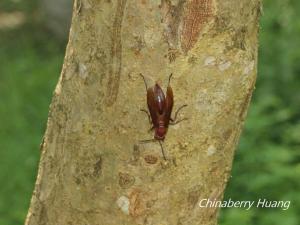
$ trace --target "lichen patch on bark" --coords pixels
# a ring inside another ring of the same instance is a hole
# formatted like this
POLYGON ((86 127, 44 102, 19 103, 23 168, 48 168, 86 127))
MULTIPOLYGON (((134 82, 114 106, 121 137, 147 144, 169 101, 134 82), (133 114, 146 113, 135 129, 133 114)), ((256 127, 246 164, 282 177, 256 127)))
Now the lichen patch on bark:
POLYGON ((129 215, 129 209, 130 203, 128 197, 124 196, 122 196, 117 200, 117 204, 120 209, 126 214, 129 215))

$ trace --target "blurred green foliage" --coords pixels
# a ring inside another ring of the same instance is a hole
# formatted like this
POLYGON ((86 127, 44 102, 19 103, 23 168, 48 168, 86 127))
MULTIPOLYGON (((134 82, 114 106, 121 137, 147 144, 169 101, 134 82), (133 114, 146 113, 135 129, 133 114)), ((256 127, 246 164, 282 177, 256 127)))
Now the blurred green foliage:
MULTIPOLYGON (((65 45, 55 40, 38 24, 32 23, 31 17, 28 16, 29 23, 16 29, 4 30, 0 30, 0 119, 1 117, 0 129, 0 225, 17 225, 24 224, 25 217, 27 212, 36 177, 39 155, 39 147, 45 128, 47 119, 48 109, 53 91, 59 75, 63 60, 65 45)), ((29 2, 33 5, 34 1, 22 1, 14 4, 12 1, 1 1, 0 6, 1 11, 14 9, 29 12, 31 8, 27 8, 29 2)))
MULTIPOLYGON (((225 199, 242 200, 252 200, 256 201, 260 198, 266 198, 272 200, 291 200, 291 207, 286 211, 279 209, 261 209, 253 208, 249 210, 232 208, 222 209, 220 217, 220 225, 230 225, 234 224, 249 225, 298 225, 300 220, 299 214, 300 210, 300 151, 300 51, 299 47, 300 39, 300 1, 294 0, 264 0, 264 13, 261 19, 259 61, 257 87, 255 91, 239 147, 236 153, 231 179, 226 190, 225 199)), ((0 131, 0 200, 0 225, 22 225, 26 215, 36 176, 39 157, 39 147, 46 125, 48 109, 53 91, 59 75, 63 60, 65 44, 54 39, 42 26, 29 19, 28 23, 17 29, 5 30, 0 30, 0 116, 1 120, 0 131)), ((9 11, 20 10, 26 12, 30 18, 36 9, 36 0, 1 0, 0 5, 0 11, 9 11)))
POLYGON ((246 225, 254 224, 259 225, 300 225, 300 219, 300 123, 300 16, 300 1, 294 0, 264 0, 264 12, 261 18, 258 76, 256 87, 240 143, 234 159, 232 177, 226 190, 225 199, 244 200, 252 200, 256 201, 260 198, 266 198, 272 200, 290 200, 291 204, 289 210, 252 208, 251 210, 228 208, 222 210, 220 221, 221 225, 241 224, 246 225))
POLYGON ((7 12, 18 11, 22 11, 28 13, 35 11, 37 7, 37 4, 38 0, 1 0, 0 3, 0 12, 7 12))

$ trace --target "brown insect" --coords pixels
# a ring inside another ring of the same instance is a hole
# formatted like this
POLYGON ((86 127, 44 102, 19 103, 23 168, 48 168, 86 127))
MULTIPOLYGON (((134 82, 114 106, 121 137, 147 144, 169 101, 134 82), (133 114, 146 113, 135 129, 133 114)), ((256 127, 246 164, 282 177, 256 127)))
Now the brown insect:
POLYGON ((156 82, 154 86, 148 88, 146 82, 145 77, 141 74, 145 84, 147 93, 147 103, 149 112, 144 109, 140 110, 147 113, 149 121, 152 126, 150 130, 154 130, 154 139, 140 141, 144 143, 152 141, 159 141, 164 159, 166 160, 165 154, 163 149, 162 142, 164 140, 168 130, 169 125, 174 125, 186 119, 186 118, 177 121, 177 116, 179 111, 188 105, 181 105, 175 113, 174 119, 170 117, 172 112, 173 106, 173 93, 172 89, 170 85, 170 81, 172 77, 172 72, 169 77, 166 95, 164 93, 160 85, 156 82))

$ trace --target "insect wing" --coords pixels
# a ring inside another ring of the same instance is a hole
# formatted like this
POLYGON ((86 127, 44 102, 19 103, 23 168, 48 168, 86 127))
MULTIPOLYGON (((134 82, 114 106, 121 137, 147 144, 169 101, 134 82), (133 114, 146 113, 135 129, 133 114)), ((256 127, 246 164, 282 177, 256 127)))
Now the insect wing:
POLYGON ((155 102, 157 107, 158 112, 161 116, 164 112, 165 106, 165 96, 163 91, 159 85, 157 83, 153 88, 155 98, 155 102))
POLYGON ((165 104, 164 116, 165 124, 168 125, 170 120, 171 115, 173 106, 173 92, 171 87, 169 85, 167 88, 165 104))
POLYGON ((157 104, 156 99, 154 88, 154 87, 147 89, 147 103, 151 118, 152 122, 154 126, 154 127, 158 125, 158 108, 157 104))

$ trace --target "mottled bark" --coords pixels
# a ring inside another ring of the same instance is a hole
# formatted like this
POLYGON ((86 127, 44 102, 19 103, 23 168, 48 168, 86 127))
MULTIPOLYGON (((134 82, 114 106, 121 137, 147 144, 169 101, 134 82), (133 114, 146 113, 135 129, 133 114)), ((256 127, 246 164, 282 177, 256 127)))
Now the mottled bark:
POLYGON ((213 208, 199 208, 198 203, 202 198, 221 199, 230 174, 234 150, 237 144, 256 79, 258 21, 260 9, 260 0, 202 0, 154 1, 108 0, 104 1, 88 0, 77 0, 74 5, 73 16, 69 42, 61 76, 56 88, 50 110, 47 129, 42 146, 42 153, 36 185, 25 225, 72 225, 131 225, 135 224, 160 225, 200 225, 216 224, 218 210, 213 208), (168 160, 164 162, 158 142, 139 144, 139 140, 151 138, 153 134, 146 132, 149 128, 148 118, 139 110, 146 107, 145 87, 139 73, 146 75, 149 86, 153 80, 160 80, 164 85, 170 73, 174 74, 171 84, 174 92, 175 102, 175 109, 183 104, 189 104, 180 114, 181 119, 187 116, 188 120, 170 127, 164 145, 168 160))

